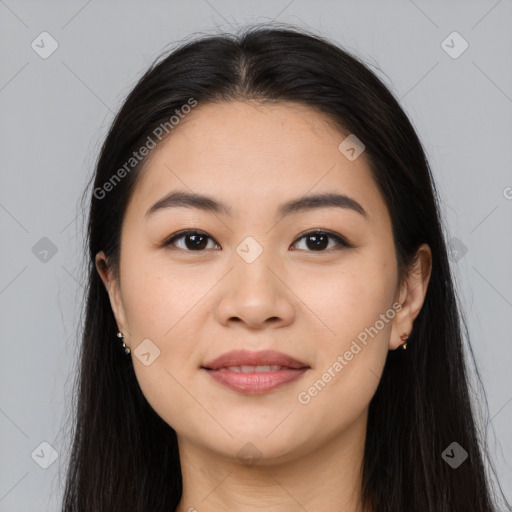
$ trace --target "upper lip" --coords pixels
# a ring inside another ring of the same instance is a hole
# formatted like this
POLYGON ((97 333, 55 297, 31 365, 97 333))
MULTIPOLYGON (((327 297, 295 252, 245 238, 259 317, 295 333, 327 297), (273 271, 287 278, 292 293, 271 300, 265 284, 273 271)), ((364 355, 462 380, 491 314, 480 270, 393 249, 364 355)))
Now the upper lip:
POLYGON ((235 350, 223 354, 215 359, 204 364, 203 368, 214 370, 227 367, 240 366, 253 366, 274 365, 296 369, 309 367, 307 365, 288 355, 274 350, 266 350, 254 352, 243 350, 235 350))

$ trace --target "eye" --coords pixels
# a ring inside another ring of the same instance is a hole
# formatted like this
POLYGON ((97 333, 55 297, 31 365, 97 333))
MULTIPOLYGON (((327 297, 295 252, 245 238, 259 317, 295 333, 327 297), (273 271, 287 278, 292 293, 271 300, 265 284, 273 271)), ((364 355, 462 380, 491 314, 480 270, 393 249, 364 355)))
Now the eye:
POLYGON ((330 232, 321 230, 316 230, 306 233, 296 240, 300 241, 306 238, 306 247, 311 249, 314 252, 326 252, 325 250, 329 243, 329 239, 334 240, 338 247, 336 248, 339 249, 345 247, 347 248, 352 246, 344 239, 340 236, 330 232))
POLYGON ((178 247, 179 249, 202 252, 200 251, 206 248, 207 243, 206 242, 207 239, 213 240, 210 236, 203 232, 192 230, 186 230, 175 234, 169 239, 165 243, 164 241, 164 246, 174 245, 177 240, 185 239, 184 240, 185 247, 178 247))
MULTIPOLYGON (((203 232, 195 230, 184 230, 172 235, 163 245, 166 247, 173 245, 179 249, 185 250, 191 252, 199 252, 207 248, 208 240, 215 242, 213 248, 219 247, 218 243, 213 240, 210 236, 203 232), (176 242, 183 239, 184 246, 177 245, 176 242)), ((306 248, 314 252, 324 252, 328 247, 330 238, 335 242, 335 248, 352 247, 343 237, 327 231, 321 230, 315 230, 304 234, 296 240, 295 244, 306 238, 306 248)))

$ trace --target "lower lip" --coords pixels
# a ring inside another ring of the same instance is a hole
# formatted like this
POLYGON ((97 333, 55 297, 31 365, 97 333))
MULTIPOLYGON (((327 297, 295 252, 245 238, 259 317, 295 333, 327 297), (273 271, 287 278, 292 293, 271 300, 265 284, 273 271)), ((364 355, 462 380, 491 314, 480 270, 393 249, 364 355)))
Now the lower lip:
POLYGON ((218 370, 205 369, 212 378, 219 383, 237 392, 248 394, 262 394, 273 390, 298 379, 305 373, 308 368, 302 368, 300 369, 282 369, 277 371, 265 372, 250 372, 248 373, 236 372, 224 369, 218 370))

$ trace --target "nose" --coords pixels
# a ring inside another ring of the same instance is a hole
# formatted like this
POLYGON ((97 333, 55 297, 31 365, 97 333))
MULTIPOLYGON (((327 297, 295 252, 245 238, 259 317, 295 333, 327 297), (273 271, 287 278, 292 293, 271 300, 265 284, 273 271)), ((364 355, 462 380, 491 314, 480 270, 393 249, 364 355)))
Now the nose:
POLYGON ((279 328, 288 325, 293 321, 295 314, 295 309, 292 302, 293 293, 286 285, 286 280, 282 274, 282 268, 272 264, 261 256, 254 262, 248 263, 236 255, 233 262, 234 268, 227 275, 219 288, 220 298, 217 302, 215 314, 217 321, 226 326, 235 323, 240 323, 251 329, 279 328))

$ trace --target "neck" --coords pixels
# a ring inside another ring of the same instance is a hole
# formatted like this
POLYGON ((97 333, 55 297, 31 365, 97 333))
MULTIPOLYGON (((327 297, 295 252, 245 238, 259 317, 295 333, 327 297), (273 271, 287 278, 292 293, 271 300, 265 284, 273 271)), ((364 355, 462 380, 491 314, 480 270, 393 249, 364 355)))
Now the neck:
POLYGON ((319 446, 310 447, 307 452, 301 446, 284 462, 277 463, 262 459, 253 465, 246 465, 191 443, 178 435, 178 439, 183 482, 183 492, 181 502, 176 512, 254 512, 264 510, 268 512, 312 511, 317 510, 324 512, 362 512, 361 497, 362 467, 367 418, 366 411, 348 430, 340 434, 334 434, 319 446))

